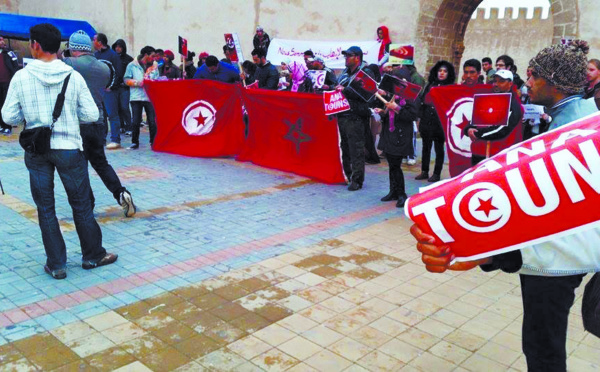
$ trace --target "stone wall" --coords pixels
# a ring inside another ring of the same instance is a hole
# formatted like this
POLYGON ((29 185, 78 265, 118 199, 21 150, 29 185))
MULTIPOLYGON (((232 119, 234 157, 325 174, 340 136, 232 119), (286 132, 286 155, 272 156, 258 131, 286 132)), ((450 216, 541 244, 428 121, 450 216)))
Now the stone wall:
POLYGON ((468 59, 473 58, 480 60, 487 56, 491 58, 494 64, 498 56, 506 54, 513 58, 518 68, 518 72, 523 78, 529 61, 538 51, 552 43, 554 28, 552 14, 551 12, 546 20, 541 18, 542 8, 535 8, 533 19, 526 19, 527 8, 516 9, 507 8, 503 18, 498 17, 499 9, 491 9, 490 19, 484 19, 484 9, 477 9, 476 18, 469 21, 465 34, 464 41, 465 48, 461 64, 468 59), (518 18, 512 19, 515 10, 518 14, 518 18))

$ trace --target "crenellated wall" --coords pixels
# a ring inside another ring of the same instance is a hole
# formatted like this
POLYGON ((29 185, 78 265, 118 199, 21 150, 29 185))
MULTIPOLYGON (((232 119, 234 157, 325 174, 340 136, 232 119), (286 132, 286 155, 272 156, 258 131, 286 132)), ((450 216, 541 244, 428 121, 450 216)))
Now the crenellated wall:
POLYGON ((503 19, 499 17, 499 9, 491 8, 489 20, 484 17, 485 9, 477 9, 475 19, 471 19, 467 27, 464 40, 465 48, 461 64, 468 59, 473 58, 480 60, 484 57, 491 57, 494 63, 497 57, 503 54, 508 54, 514 59, 520 76, 525 77, 525 70, 530 59, 541 49, 552 43, 554 28, 552 13, 546 19, 542 19, 542 8, 535 8, 532 20, 526 18, 527 8, 506 8, 503 19), (518 16, 513 19, 514 13, 518 16))

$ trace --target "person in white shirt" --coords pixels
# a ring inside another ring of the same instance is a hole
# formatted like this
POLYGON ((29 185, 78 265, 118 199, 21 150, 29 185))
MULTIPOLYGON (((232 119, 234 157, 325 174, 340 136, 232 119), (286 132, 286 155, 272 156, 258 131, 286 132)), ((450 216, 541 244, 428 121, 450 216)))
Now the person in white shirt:
POLYGON ((66 279, 66 248, 56 215, 54 193, 54 172, 56 168, 66 191, 80 241, 83 258, 82 268, 89 269, 113 263, 117 260, 118 255, 106 252, 102 245, 102 234, 99 226, 94 217, 92 204, 87 162, 84 156, 79 128, 80 122, 95 122, 99 116, 99 111, 82 76, 57 58, 57 54, 61 40, 61 33, 55 26, 45 23, 31 27, 29 45, 32 56, 35 60, 16 73, 10 84, 5 104, 2 108, 2 116, 6 123, 13 125, 25 123, 25 128, 50 127, 53 121, 52 115, 57 97, 61 91, 66 78, 70 76, 65 94, 65 102, 60 115, 53 126, 50 141, 50 150, 42 154, 31 152, 25 152, 25 164, 29 172, 32 197, 37 207, 42 238, 47 257, 45 271, 56 279, 66 279))

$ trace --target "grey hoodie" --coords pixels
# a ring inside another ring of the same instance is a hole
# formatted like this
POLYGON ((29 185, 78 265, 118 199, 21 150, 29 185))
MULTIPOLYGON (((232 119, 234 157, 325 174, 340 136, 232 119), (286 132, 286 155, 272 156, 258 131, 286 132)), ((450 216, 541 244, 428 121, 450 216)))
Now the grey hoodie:
POLYGON ((74 70, 80 73, 84 79, 99 110, 99 119, 93 124, 103 124, 104 116, 102 106, 104 92, 109 84, 111 75, 110 68, 104 63, 96 59, 91 53, 77 57, 70 57, 63 60, 67 65, 72 66, 74 70))

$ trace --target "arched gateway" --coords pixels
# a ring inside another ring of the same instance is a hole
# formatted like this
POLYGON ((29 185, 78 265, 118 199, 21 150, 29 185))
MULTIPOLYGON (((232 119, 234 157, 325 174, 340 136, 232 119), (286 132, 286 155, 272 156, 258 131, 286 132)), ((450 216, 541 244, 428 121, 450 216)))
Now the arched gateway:
MULTIPOLYGON (((444 59, 450 61, 458 68, 464 51, 464 37, 467 25, 472 14, 483 0, 422 0, 417 27, 417 46, 419 50, 426 51, 427 56, 426 63, 426 71, 439 60, 444 59)), ((576 38, 579 34, 579 12, 577 0, 550 0, 554 24, 553 43, 558 43, 563 38, 576 38)))

